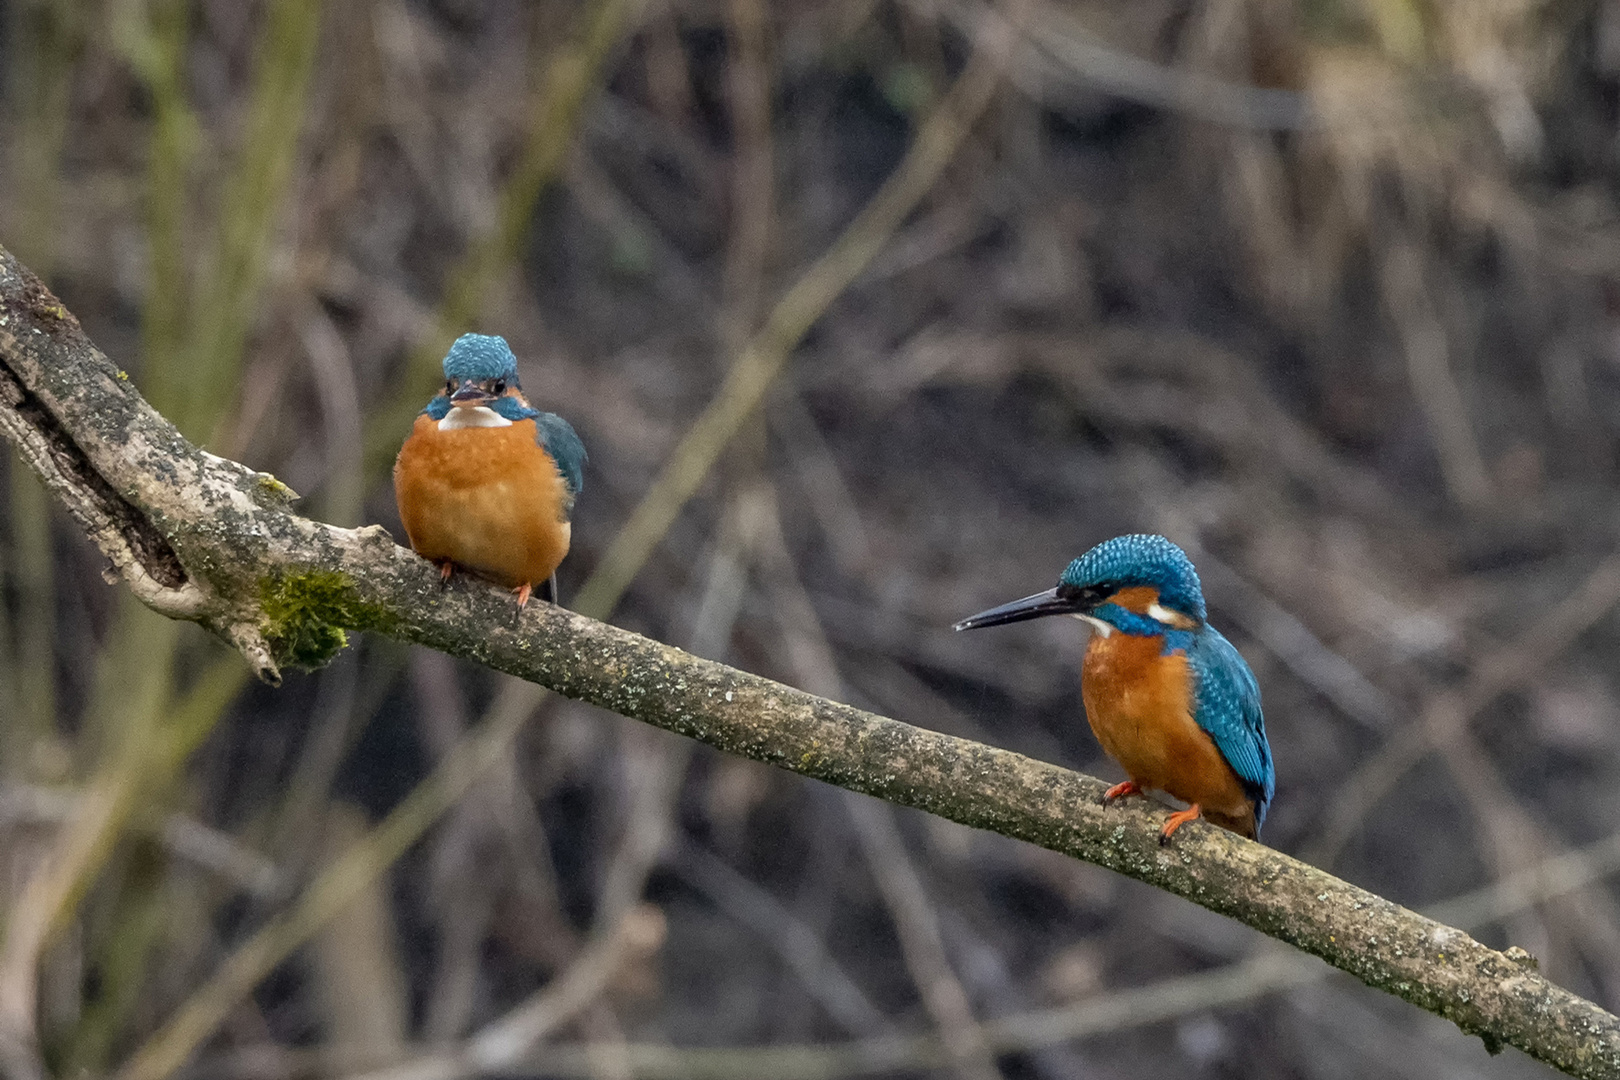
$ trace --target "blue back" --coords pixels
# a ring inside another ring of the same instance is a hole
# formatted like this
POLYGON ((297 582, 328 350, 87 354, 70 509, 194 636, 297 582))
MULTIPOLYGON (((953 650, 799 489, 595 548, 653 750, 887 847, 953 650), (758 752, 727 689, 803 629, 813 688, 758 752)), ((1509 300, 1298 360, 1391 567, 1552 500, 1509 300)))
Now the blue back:
POLYGON ((1266 735, 1259 687, 1253 673, 1236 648, 1214 628, 1206 624, 1186 634, 1185 650, 1195 681, 1195 722, 1210 735, 1227 762, 1231 765, 1254 800, 1257 831, 1275 791, 1275 772, 1266 735))

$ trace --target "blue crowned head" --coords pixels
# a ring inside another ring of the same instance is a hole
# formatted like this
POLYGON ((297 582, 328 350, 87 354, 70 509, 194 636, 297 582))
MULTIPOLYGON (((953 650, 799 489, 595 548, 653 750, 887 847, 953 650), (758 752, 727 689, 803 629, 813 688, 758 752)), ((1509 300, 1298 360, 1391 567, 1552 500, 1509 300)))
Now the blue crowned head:
POLYGON ((1068 564, 1056 588, 979 613, 957 624, 957 629, 973 629, 1065 613, 1086 619, 1107 633, 1117 629, 1129 634, 1160 636, 1170 631, 1189 632, 1204 624, 1207 612, 1198 576, 1189 558, 1178 546, 1160 535, 1130 534, 1103 542, 1068 564))
POLYGON ((443 370, 447 379, 454 383, 502 380, 515 384, 517 380, 516 359, 506 340, 501 336, 467 333, 456 339, 443 361, 443 370))
POLYGON ((1120 590, 1136 587, 1150 587, 1157 590, 1159 605, 1202 623, 1206 620, 1207 613, 1199 578, 1193 564, 1181 548, 1163 536, 1151 534, 1129 534, 1105 541, 1071 562, 1060 578, 1060 591, 1095 592, 1101 596, 1120 590))
POLYGON ((441 422, 446 429, 499 426, 537 415, 523 396, 513 353, 503 337, 469 333, 461 336, 453 344, 442 363, 446 381, 440 393, 431 400, 423 411, 431 419, 441 422))

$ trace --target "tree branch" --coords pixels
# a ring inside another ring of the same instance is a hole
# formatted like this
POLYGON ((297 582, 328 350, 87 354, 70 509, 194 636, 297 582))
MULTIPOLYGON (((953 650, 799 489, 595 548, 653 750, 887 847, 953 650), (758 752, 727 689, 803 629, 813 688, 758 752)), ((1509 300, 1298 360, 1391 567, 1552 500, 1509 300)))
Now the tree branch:
POLYGON ((1171 849, 1157 843, 1163 814, 1142 804, 1101 807, 1102 782, 1017 754, 931 732, 792 689, 544 603, 517 610, 506 591, 463 579, 442 591, 435 567, 394 543, 383 528, 342 529, 301 518, 288 509, 294 496, 279 481, 193 447, 140 397, 128 379, 85 337, 77 322, 36 278, 0 247, 0 426, 138 597, 164 615, 196 621, 233 644, 263 678, 274 682, 284 664, 319 665, 344 644, 343 630, 367 630, 443 650, 736 754, 1099 864, 1223 913, 1479 1034, 1491 1048, 1506 1042, 1574 1076, 1620 1077, 1620 1019, 1545 980, 1530 961, 1487 948, 1467 936, 1263 846, 1201 824, 1184 828, 1171 849))

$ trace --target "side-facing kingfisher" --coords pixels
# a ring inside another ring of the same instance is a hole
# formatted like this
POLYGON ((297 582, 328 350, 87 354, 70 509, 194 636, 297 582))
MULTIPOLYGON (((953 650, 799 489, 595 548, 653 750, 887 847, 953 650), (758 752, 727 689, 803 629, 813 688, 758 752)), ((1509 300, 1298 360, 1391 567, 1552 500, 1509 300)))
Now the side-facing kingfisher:
POLYGON ((1160 535, 1134 534, 1109 539, 1070 563, 1055 588, 982 612, 956 624, 955 630, 974 629, 1058 614, 1080 617, 1094 628, 1082 665, 1081 694, 1090 726, 1105 751, 1124 767, 1129 779, 1106 790, 1104 803, 1149 789, 1165 792, 1191 805, 1171 815, 1160 832, 1164 844, 1181 825, 1202 815, 1215 824, 1256 840, 1276 785, 1257 681, 1237 649, 1208 622, 1197 571, 1181 548, 1160 535))
POLYGON ((553 574, 570 549, 572 508, 582 488, 586 451, 572 427, 560 417, 533 409, 521 390, 514 354, 503 337, 466 333, 454 343, 443 361, 446 386, 419 414, 397 457, 393 475, 398 508, 411 548, 438 565, 446 582, 457 566, 515 590, 521 608, 537 585, 549 589, 548 599, 557 600, 553 574))

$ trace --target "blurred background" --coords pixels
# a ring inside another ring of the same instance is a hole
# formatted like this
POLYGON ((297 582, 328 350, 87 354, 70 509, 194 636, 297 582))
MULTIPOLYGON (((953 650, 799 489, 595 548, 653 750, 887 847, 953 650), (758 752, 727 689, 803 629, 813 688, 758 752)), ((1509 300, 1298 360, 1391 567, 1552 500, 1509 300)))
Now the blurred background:
MULTIPOLYGON (((50 283, 94 339, 193 440, 284 479, 311 517, 398 529, 388 468, 453 334, 473 328, 509 338, 531 399, 571 420, 591 452, 561 592, 575 597, 738 358, 789 358, 615 608, 613 621, 707 656, 923 725, 1119 780, 1083 724, 1077 665, 1086 629, 1069 619, 953 636, 955 618, 1050 586, 1069 558, 1122 531, 1163 531, 1194 555, 1213 614, 1259 675, 1280 782, 1264 840, 1406 905, 1447 911, 1492 945, 1526 947, 1556 983, 1620 1008, 1620 893, 1606 880, 1620 808, 1620 159, 1620 3, 1577 0, 1008 0, 579 0, 0 0, 0 241, 50 283), (1572 891, 1541 871, 1569 853, 1586 884, 1572 891)), ((500 1075, 610 1077, 1522 1077, 1546 1070, 1336 974, 1281 993, 1249 973, 1266 940, 1188 903, 1059 856, 712 753, 596 710, 551 697, 455 808, 203 1035, 187 1076, 477 1076, 431 1064, 517 1022, 527 1040, 500 1075)), ((132 604, 30 474, 11 461, 0 497, 0 879, 12 926, 60 917, 42 949, 0 961, 0 989, 36 983, 39 1047, 52 1076, 102 1076, 143 1047, 267 921, 295 905, 501 701, 497 677, 438 655, 358 635, 330 667, 266 689, 219 643, 132 604), (39 884, 99 813, 68 880, 39 884)))

